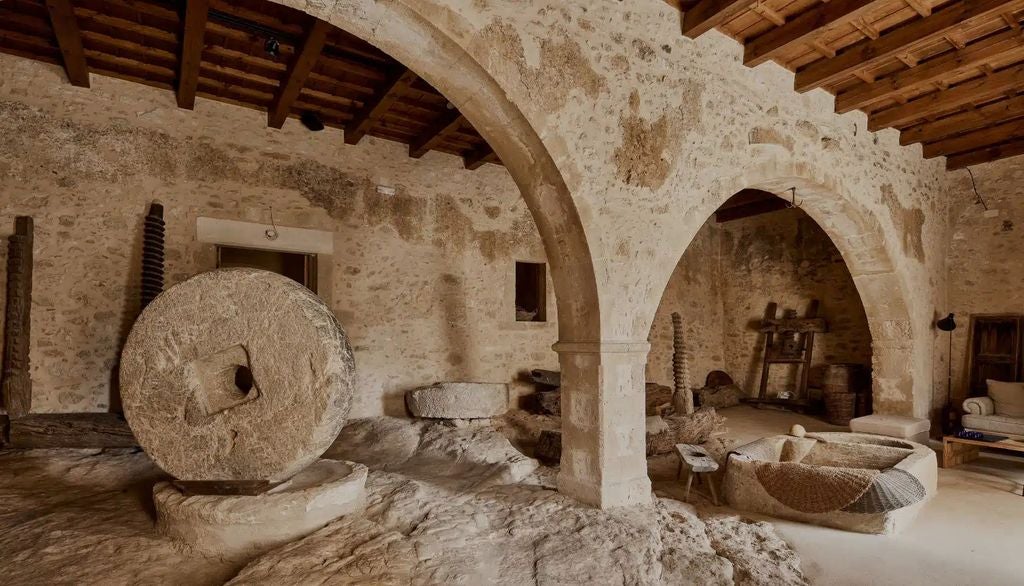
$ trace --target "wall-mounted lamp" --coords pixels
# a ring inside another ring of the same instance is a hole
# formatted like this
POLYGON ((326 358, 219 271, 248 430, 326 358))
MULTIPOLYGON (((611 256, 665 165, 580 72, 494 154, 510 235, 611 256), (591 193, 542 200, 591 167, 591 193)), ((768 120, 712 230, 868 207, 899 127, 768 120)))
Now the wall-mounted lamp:
POLYGON ((952 333, 957 327, 953 313, 949 313, 946 317, 941 319, 936 322, 936 327, 941 331, 947 332, 949 342, 949 352, 947 358, 947 400, 943 407, 941 416, 943 431, 946 434, 952 433, 959 423, 956 411, 952 407, 951 401, 952 371, 952 333))

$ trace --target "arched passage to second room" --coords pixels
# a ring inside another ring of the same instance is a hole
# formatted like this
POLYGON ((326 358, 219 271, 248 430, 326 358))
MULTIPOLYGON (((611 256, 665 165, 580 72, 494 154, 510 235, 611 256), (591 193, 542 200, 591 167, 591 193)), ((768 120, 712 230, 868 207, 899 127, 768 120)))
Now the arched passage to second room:
POLYGON ((681 315, 692 387, 699 390, 697 400, 711 406, 732 405, 742 397, 747 407, 724 412, 735 427, 740 417, 756 417, 760 412, 749 406, 784 406, 834 421, 844 418, 839 406, 858 407, 863 415, 870 411, 871 332, 862 301, 843 257, 825 231, 799 205, 764 190, 743 189, 725 201, 699 229, 670 277, 651 328, 647 381, 669 386, 673 385, 673 312, 681 315), (770 365, 767 376, 763 378, 767 336, 762 329, 762 319, 769 318, 818 318, 827 329, 827 333, 772 334, 774 351, 768 358, 781 360, 770 365), (831 373, 833 387, 842 371, 853 375, 849 391, 860 395, 831 398, 833 407, 826 412, 823 394, 827 366, 840 364, 831 373), (726 373, 734 383, 727 386, 719 373, 726 373), (796 362, 806 358, 807 365, 796 362))
MULTIPOLYGON (((778 318, 789 308, 803 317, 811 299, 819 298, 821 315, 830 321, 830 333, 816 335, 814 357, 809 377, 810 397, 818 398, 826 363, 861 363, 871 373, 863 388, 870 393, 872 412, 910 416, 929 385, 927 344, 919 343, 914 332, 903 284, 888 251, 878 219, 804 165, 767 163, 737 176, 719 179, 711 191, 715 194, 694 211, 685 250, 671 273, 651 323, 652 346, 647 371, 650 383, 671 384, 671 311, 676 310, 691 319, 685 326, 693 356, 692 381, 695 388, 702 387, 709 370, 725 370, 738 384, 744 397, 758 397, 765 338, 758 330, 769 302, 777 302, 778 318)), ((769 377, 768 398, 796 390, 800 380, 794 368, 782 366, 769 377)))

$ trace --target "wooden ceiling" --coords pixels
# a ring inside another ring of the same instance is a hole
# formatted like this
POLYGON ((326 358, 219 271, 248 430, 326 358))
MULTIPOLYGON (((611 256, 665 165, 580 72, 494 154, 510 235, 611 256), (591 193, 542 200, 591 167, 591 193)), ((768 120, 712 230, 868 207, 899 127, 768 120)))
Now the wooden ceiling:
POLYGON ((924 157, 946 156, 948 170, 1024 154, 1024 0, 693 0, 682 2, 682 31, 693 39, 715 27, 744 44, 744 63, 751 67, 772 60, 795 72, 795 90, 802 92, 821 87, 835 95, 837 113, 860 109, 868 115, 869 129, 897 128, 901 133, 901 144, 923 143, 924 157))
POLYGON ((180 108, 192 109, 197 96, 268 112, 268 125, 280 129, 287 119, 313 112, 325 126, 343 129, 345 143, 355 144, 367 135, 409 144, 409 155, 418 159, 431 149, 463 157, 466 168, 475 169, 486 163, 501 164, 490 147, 465 118, 437 90, 388 55, 348 33, 294 9, 263 0, 0 0, 0 51, 63 66, 72 85, 89 87, 89 73, 114 77, 174 91, 180 108))

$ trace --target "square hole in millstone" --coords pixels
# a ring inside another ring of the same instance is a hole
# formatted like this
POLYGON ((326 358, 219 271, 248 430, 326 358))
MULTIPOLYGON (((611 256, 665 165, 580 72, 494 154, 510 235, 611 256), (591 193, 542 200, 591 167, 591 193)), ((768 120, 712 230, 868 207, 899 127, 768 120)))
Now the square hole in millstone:
POLYGON ((191 385, 196 402, 203 415, 209 416, 254 400, 259 396, 258 382, 254 380, 248 354, 244 346, 238 344, 215 353, 192 361, 189 365, 192 376, 191 385))

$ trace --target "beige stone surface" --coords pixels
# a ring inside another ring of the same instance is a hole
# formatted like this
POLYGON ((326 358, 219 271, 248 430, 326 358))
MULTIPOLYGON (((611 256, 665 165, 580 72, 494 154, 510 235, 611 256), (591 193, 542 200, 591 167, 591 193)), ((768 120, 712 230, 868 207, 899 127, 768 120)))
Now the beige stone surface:
POLYGON ((410 412, 415 417, 445 419, 475 419, 501 416, 509 407, 509 392, 508 385, 501 383, 442 382, 437 384, 409 391, 406 395, 406 402, 410 412))
POLYGON ((282 484, 263 494, 254 496, 186 495, 171 482, 158 482, 152 490, 156 513, 156 528, 159 533, 207 556, 224 558, 234 563, 244 563, 263 553, 311 534, 342 516, 359 513, 365 506, 365 484, 368 469, 362 464, 332 460, 319 459, 282 484))
POLYGON ((182 480, 286 480, 316 460, 329 447, 344 424, 354 394, 355 362, 349 342, 340 324, 323 302, 306 288, 284 276, 260 270, 237 268, 204 272, 172 287, 151 302, 133 326, 122 353, 120 383, 125 416, 138 442, 165 471, 182 480), (250 384, 239 387, 238 372, 249 372, 250 384))
MULTIPOLYGON (((404 145, 368 137, 357 146, 346 145, 338 129, 311 134, 298 124, 268 130, 264 113, 199 98, 195 112, 178 109, 171 92, 95 75, 88 90, 69 86, 60 68, 0 54, 0 131, 6 138, 0 146, 0 238, 12 233, 15 215, 32 214, 36 223, 32 356, 33 409, 40 412, 104 411, 117 403, 116 375, 118 355, 137 312, 143 216, 153 198, 165 204, 167 287, 216 266, 216 246, 195 239, 198 216, 269 224, 271 211, 276 225, 332 231, 335 255, 321 259, 317 270, 329 273, 331 308, 345 326, 360 365, 353 415, 404 414, 404 391, 440 380, 490 380, 509 383, 517 394, 533 388, 518 381, 520 372, 535 367, 557 369, 557 307, 551 302, 546 324, 514 321, 514 261, 546 261, 534 220, 505 169, 490 164, 470 173, 456 156, 434 153, 411 160, 404 145), (378 193, 377 185, 395 188, 394 197, 378 193)), ((555 298, 549 279, 548 299, 555 298)), ((7 265, 0 261, 0 280, 7 265)))
MULTIPOLYGON (((1024 314, 1024 263, 1019 262, 1024 248, 1024 159, 1019 157, 972 168, 984 206, 978 202, 967 171, 953 173, 948 196, 951 201, 952 234, 949 243, 947 267, 950 280, 948 310, 943 308, 942 316, 949 312, 955 312, 958 329, 952 333, 953 349, 952 359, 953 371, 952 406, 957 408, 967 396, 968 373, 967 367, 970 314, 1024 314)), ((935 376, 941 383, 935 385, 933 403, 937 409, 946 402, 946 380, 949 349, 945 331, 941 332, 936 344, 935 376)))

